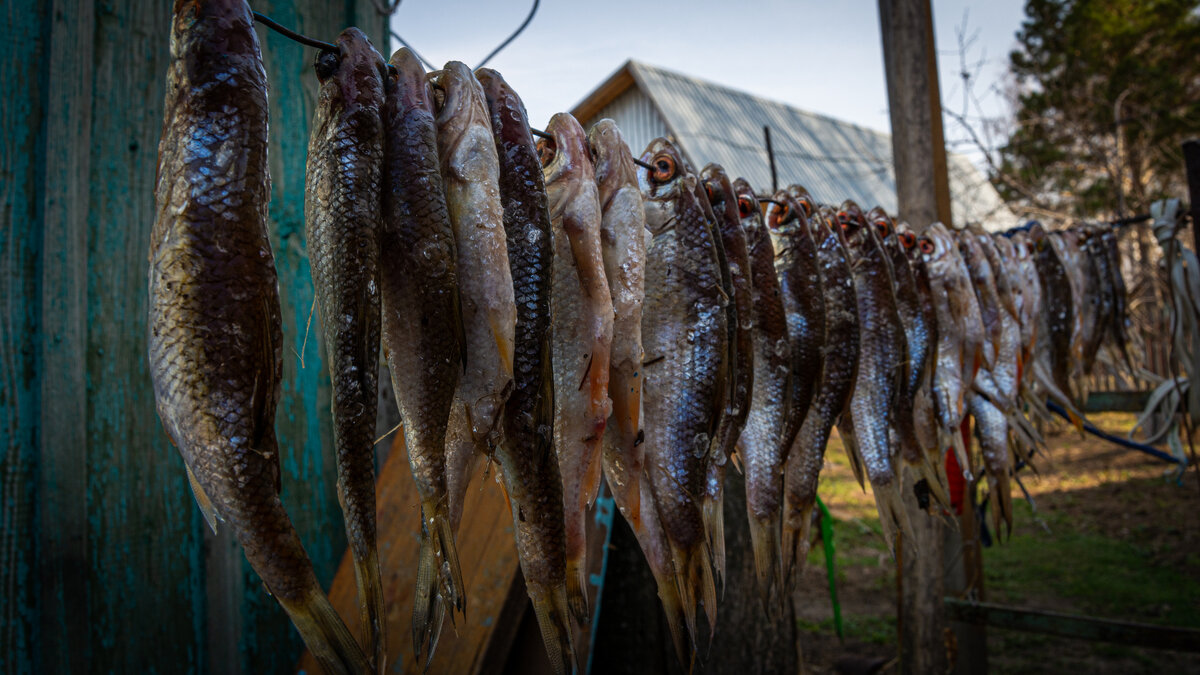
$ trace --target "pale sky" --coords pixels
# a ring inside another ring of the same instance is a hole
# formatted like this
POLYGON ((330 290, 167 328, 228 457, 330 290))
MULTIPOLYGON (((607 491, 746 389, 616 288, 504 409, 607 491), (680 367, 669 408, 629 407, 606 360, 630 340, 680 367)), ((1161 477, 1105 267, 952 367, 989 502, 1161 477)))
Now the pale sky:
MULTIPOLYGON (((625 61, 631 58, 884 132, 890 131, 876 1, 860 0, 837 2, 764 0, 747 2, 611 0, 601 3, 560 0, 543 0, 536 16, 526 31, 487 65, 500 71, 524 100, 533 125, 544 125, 553 113, 570 109, 625 61)), ((932 0, 943 106, 960 113, 964 107, 957 33, 967 12, 968 33, 978 35, 968 51, 970 71, 983 61, 974 90, 989 117, 1007 111, 1001 99, 989 90, 1002 85, 1010 53, 1023 17, 1023 2, 1016 0, 932 0)), ((521 23, 533 1, 405 0, 394 16, 391 27, 435 65, 458 59, 473 67, 521 23)), ((950 148, 978 159, 953 120, 944 119, 950 148)))

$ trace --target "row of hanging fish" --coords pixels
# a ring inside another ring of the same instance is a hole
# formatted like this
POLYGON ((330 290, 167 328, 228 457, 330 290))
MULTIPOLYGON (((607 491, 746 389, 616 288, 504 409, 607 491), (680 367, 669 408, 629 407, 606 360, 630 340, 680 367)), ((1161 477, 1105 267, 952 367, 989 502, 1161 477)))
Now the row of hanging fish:
POLYGON ((888 541, 909 526, 901 470, 908 469, 934 503, 946 503, 944 448, 953 447, 964 470, 976 470, 959 431, 966 415, 974 416, 997 513, 1011 524, 1008 476, 1014 455, 1025 462, 1040 440, 1024 415, 1048 395, 1073 411, 1097 354, 1128 360, 1120 263, 1112 231, 1100 228, 994 236, 933 225, 921 238, 880 211, 820 205, 800 186, 777 192, 765 211, 748 183, 711 164, 698 172, 669 140, 655 139, 636 163, 615 124, 603 120, 586 132, 570 114, 554 115, 536 144, 521 100, 497 72, 453 62, 430 74, 407 48, 384 60, 363 33, 351 27, 314 61, 320 91, 308 150, 305 231, 331 377, 337 485, 355 570, 363 631, 360 647, 327 601, 282 504, 274 421, 282 370, 281 303, 268 233, 267 86, 251 13, 243 0, 176 0, 150 257, 150 360, 159 415, 185 461, 192 489, 210 527, 228 522, 270 592, 285 609, 327 673, 382 671, 387 662, 385 607, 376 542, 373 454, 380 349, 387 360, 423 516, 412 625, 415 652, 431 660, 446 614, 465 613, 465 589, 454 541, 469 480, 484 457, 496 466, 511 508, 518 557, 551 663, 559 674, 577 667, 572 628, 588 622, 586 515, 605 479, 646 555, 681 662, 696 652, 698 612, 716 630, 718 582, 724 577, 723 485, 732 462, 744 475, 756 572, 763 598, 788 592, 805 556, 824 450, 836 425, 860 482, 870 481, 888 541))

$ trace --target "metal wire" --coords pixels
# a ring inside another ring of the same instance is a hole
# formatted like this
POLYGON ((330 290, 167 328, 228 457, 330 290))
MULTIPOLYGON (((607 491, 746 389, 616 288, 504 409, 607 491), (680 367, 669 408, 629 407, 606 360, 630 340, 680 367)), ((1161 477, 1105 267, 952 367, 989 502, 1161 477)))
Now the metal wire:
POLYGON ((505 48, 525 30, 532 20, 538 9, 540 4, 540 0, 534 0, 533 6, 525 19, 516 30, 481 61, 476 67, 476 69, 484 67, 492 58, 505 48))
POLYGON ((308 37, 286 28, 268 17, 256 11, 252 12, 256 21, 262 24, 284 36, 296 42, 322 50, 335 52, 339 51, 338 47, 330 43, 318 40, 308 37))

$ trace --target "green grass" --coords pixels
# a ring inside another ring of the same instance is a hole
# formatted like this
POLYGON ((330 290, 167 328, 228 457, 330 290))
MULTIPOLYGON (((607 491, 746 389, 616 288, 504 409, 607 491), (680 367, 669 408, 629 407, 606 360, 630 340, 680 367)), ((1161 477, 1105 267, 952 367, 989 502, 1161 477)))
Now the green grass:
MULTIPOLYGON (((868 616, 851 614, 843 616, 844 637, 848 641, 861 642, 882 645, 890 645, 896 643, 896 620, 894 616, 868 616)), ((835 629, 832 617, 816 622, 801 620, 797 620, 799 630, 807 632, 821 632, 834 633, 835 629)))
MULTIPOLYGON (((984 551, 984 563, 987 593, 994 600, 1017 606, 1065 605, 1077 612, 1115 619, 1200 628, 1200 585, 1194 577, 1154 563, 1152 547, 1093 532, 1081 531, 1062 513, 1051 511, 1041 513, 1051 532, 1035 526, 1024 528, 1021 535, 984 551)), ((1026 502, 1014 503, 1018 521, 1032 523, 1032 515, 1026 502)))

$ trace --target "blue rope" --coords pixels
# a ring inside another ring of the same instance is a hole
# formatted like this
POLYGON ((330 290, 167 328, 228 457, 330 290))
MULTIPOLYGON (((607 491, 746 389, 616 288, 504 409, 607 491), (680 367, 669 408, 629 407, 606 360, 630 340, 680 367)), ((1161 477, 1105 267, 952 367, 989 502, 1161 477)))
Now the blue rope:
MULTIPOLYGON (((1115 444, 1144 453, 1173 464, 1178 464, 1182 467, 1186 467, 1186 458, 1182 460, 1151 446, 1146 445, 1113 435, 1099 429, 1085 420, 1082 428, 1089 433, 1115 444)), ((1047 408, 1064 419, 1070 420, 1066 410, 1052 400, 1047 400, 1047 408)))

